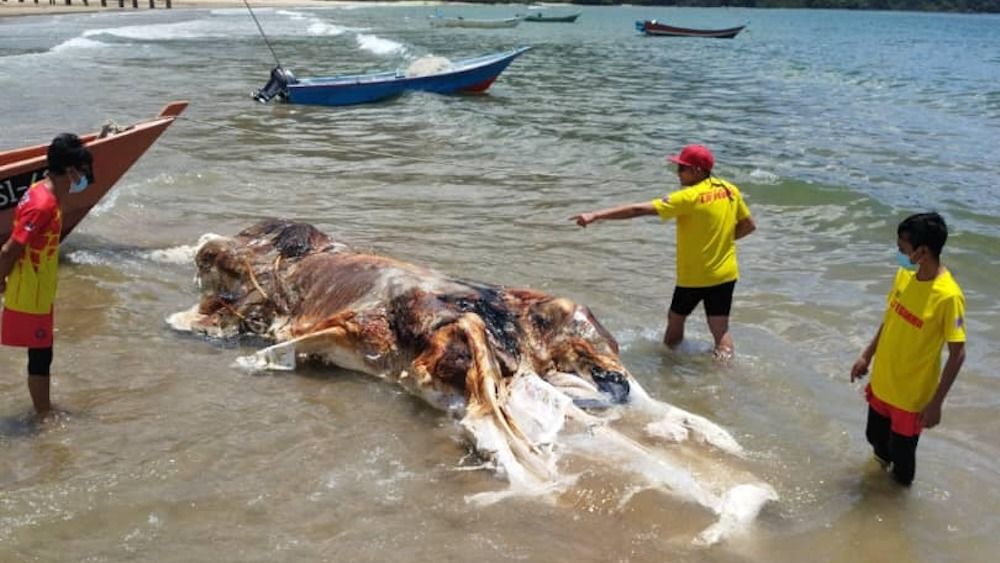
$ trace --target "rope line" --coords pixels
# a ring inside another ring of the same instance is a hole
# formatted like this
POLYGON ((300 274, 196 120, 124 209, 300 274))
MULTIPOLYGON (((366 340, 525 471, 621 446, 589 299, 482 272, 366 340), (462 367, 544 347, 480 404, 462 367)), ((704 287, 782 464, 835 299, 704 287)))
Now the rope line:
POLYGON ((244 2, 264 41, 273 56, 278 67, 282 66, 275 51, 272 46, 256 16, 249 4, 248 0, 244 0, 244 2))

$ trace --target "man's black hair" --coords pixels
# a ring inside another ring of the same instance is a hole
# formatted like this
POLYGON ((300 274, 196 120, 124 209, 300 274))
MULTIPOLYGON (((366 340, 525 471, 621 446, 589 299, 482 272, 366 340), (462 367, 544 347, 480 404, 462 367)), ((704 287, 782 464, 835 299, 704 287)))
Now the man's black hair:
POLYGON ((933 253, 935 260, 939 258, 948 236, 946 221, 936 212, 913 214, 898 225, 897 233, 901 238, 905 232, 909 242, 915 250, 921 246, 925 246, 933 253))
POLYGON ((77 135, 70 133, 64 133, 55 137, 48 148, 47 154, 48 168, 50 172, 60 175, 65 174, 68 167, 73 167, 80 171, 90 171, 92 164, 92 154, 85 147, 77 135))

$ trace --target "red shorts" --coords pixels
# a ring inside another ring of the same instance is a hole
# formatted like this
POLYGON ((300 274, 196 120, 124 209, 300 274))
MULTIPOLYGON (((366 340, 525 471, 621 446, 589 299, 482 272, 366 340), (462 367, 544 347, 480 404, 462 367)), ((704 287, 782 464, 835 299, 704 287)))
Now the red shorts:
POLYGON ((11 346, 33 348, 48 348, 53 346, 53 315, 52 311, 46 314, 36 314, 13 311, 4 307, 2 313, 2 320, 0 320, 0 344, 11 346))
POLYGON ((875 412, 884 417, 890 419, 890 425, 891 431, 902 436, 909 437, 918 436, 922 429, 922 425, 919 419, 919 413, 902 410, 881 400, 873 393, 870 384, 865 387, 866 398, 868 403, 875 412))

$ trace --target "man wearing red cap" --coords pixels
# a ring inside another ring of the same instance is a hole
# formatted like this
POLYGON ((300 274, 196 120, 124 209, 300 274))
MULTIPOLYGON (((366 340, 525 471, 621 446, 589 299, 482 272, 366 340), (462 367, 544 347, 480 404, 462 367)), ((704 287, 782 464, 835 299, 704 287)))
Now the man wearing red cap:
POLYGON ((688 145, 677 155, 667 158, 676 164, 681 189, 653 202, 636 203, 577 215, 572 218, 581 228, 599 220, 632 218, 647 215, 659 215, 662 220, 677 219, 677 277, 663 342, 670 347, 676 347, 683 340, 685 321, 699 303, 703 301, 709 328, 715 341, 715 355, 723 360, 732 356, 734 346, 729 330, 729 318, 734 287, 738 277, 735 241, 748 235, 757 228, 738 187, 726 181, 710 175, 715 160, 710 150, 702 145, 688 145))

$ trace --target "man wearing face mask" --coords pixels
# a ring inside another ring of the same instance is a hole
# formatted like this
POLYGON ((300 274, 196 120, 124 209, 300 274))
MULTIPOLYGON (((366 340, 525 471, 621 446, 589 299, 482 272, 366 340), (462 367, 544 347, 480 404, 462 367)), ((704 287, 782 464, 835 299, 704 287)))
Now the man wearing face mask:
POLYGON ((65 133, 56 137, 48 147, 47 158, 48 171, 45 178, 29 187, 16 208, 12 232, 0 251, 0 289, 4 296, 0 334, 0 344, 28 348, 28 388, 36 413, 43 417, 50 412, 49 383, 50 366, 53 356, 53 306, 57 283, 58 254, 62 225, 61 203, 71 194, 83 192, 93 180, 92 156, 76 135, 65 133))
POLYGON ((851 368, 851 381, 864 377, 873 358, 872 378, 865 391, 869 405, 866 435, 882 467, 890 467, 897 482, 908 487, 915 476, 915 451, 922 428, 933 428, 940 422, 942 405, 965 359, 965 306, 962 291, 949 270, 940 263, 940 255, 948 235, 944 219, 938 213, 923 213, 910 216, 898 225, 897 258, 899 265, 881 325, 874 338, 851 368), (947 343, 948 359, 941 369, 941 351, 947 343))

